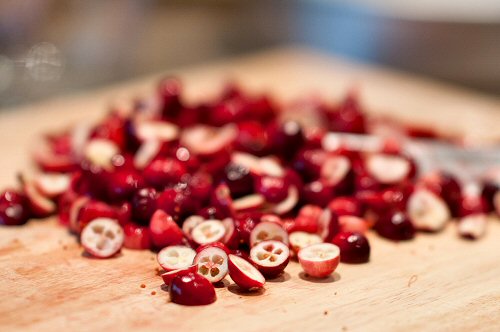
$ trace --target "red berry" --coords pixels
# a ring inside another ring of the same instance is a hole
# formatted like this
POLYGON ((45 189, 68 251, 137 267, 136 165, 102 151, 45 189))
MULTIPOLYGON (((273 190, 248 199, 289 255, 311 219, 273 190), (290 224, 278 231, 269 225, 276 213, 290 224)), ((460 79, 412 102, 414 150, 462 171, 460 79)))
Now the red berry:
POLYGON ((340 254, 341 262, 352 263, 363 263, 369 261, 370 251, 370 247, 369 243, 367 239, 364 235, 360 233, 346 232, 341 232, 335 236, 332 242, 340 248, 340 254))

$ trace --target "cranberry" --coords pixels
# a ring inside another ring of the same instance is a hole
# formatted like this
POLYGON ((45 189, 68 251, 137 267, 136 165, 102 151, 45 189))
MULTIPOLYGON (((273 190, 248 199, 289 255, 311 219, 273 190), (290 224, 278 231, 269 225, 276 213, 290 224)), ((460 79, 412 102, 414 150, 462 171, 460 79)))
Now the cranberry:
POLYGON ((235 221, 235 225, 239 235, 239 237, 242 243, 248 245, 250 242, 250 234, 255 227, 261 220, 262 214, 258 212, 252 212, 250 213, 244 213, 236 216, 235 221))
POLYGON ((464 217, 469 215, 481 213, 485 213, 488 209, 488 205, 484 197, 480 196, 472 195, 463 195, 458 212, 459 217, 464 217))
POLYGON ((354 94, 350 94, 339 107, 336 112, 329 113, 330 123, 330 129, 334 131, 346 132, 353 133, 365 133, 365 117, 361 112, 359 104, 357 98, 354 94))
POLYGON ((235 142, 235 146, 238 150, 251 153, 260 156, 265 155, 268 143, 268 138, 264 128, 260 123, 252 121, 247 122, 243 122, 238 124, 238 134, 235 142))
POLYGON ((329 185, 323 181, 319 180, 318 181, 314 181, 306 184, 303 188, 302 193, 302 198, 305 203, 317 205, 321 207, 325 207, 333 198, 333 188, 329 185))
POLYGON ((77 218, 78 226, 77 233, 81 232, 86 225, 95 219, 100 218, 105 218, 116 219, 116 209, 111 206, 99 201, 90 201, 82 207, 79 211, 77 218))
POLYGON ((111 160, 111 162, 115 170, 125 169, 126 170, 133 170, 134 168, 134 157, 130 154, 118 154, 114 156, 113 156, 111 160))
POLYGON ((370 251, 370 247, 369 243, 367 239, 364 235, 360 233, 346 232, 341 232, 336 235, 333 240, 332 243, 336 245, 340 248, 340 256, 341 262, 350 263, 363 263, 369 261, 370 251))
POLYGON ((375 228, 379 235, 389 239, 396 240, 408 240, 413 238, 415 234, 415 228, 406 214, 406 213, 397 210, 386 213, 380 217, 379 221, 375 224, 375 228))
POLYGON ((456 178, 451 174, 444 172, 439 172, 435 173, 429 174, 422 179, 423 184, 429 189, 433 191, 445 200, 449 207, 453 217, 458 217, 462 198, 462 191, 461 186, 456 178))
POLYGON ((116 114, 110 114, 103 122, 96 126, 96 127, 91 135, 92 138, 101 138, 113 141, 121 150, 126 146, 125 120, 116 114))
POLYGON ((215 207, 225 215, 230 217, 233 213, 233 202, 229 188, 225 183, 221 183, 216 187, 212 193, 211 200, 211 204, 215 207))
POLYGON ((288 192, 290 185, 288 181, 283 177, 262 176, 257 178, 255 184, 255 191, 260 194, 264 196, 267 202, 272 203, 278 203, 284 200, 288 196, 288 192))
POLYGON ((133 223, 127 223, 123 226, 124 234, 124 247, 130 249, 144 250, 152 248, 152 242, 150 230, 148 227, 141 226, 133 223))
POLYGON ((328 155, 326 151, 319 149, 305 149, 297 153, 293 162, 293 167, 298 173, 302 175, 305 180, 316 180, 319 176, 321 172, 321 168, 324 163, 328 157, 328 155))
POLYGON ((171 158, 161 158, 155 160, 148 165, 144 170, 144 178, 147 183, 152 186, 158 189, 161 189, 169 185, 175 184, 181 181, 182 177, 187 173, 185 166, 179 161, 175 159, 171 158))
POLYGON ((177 186, 174 188, 168 188, 158 196, 157 203, 157 207, 161 209, 169 214, 177 221, 181 220, 182 218, 194 213, 198 208, 197 203, 191 195, 191 191, 183 186, 177 186))
POLYGON ((198 157, 190 152, 186 147, 180 146, 176 146, 172 152, 173 156, 174 154, 175 159, 182 163, 185 167, 187 171, 196 171, 200 166, 200 161, 198 157))
POLYGON ((181 109, 180 94, 182 87, 180 82, 175 78, 170 77, 166 77, 159 82, 157 90, 162 102, 162 113, 164 118, 172 119, 177 117, 181 109))
POLYGON ((123 226, 124 225, 132 221, 132 204, 128 202, 123 202, 122 204, 116 207, 115 206, 116 216, 117 221, 118 220, 119 224, 123 226))
POLYGON ((266 96, 261 96, 256 98, 247 100, 246 103, 247 103, 246 107, 248 108, 251 115, 253 119, 255 119, 261 123, 265 123, 274 118, 276 114, 275 106, 270 98, 266 96))
POLYGON ((129 170, 121 170, 110 174, 107 185, 107 190, 108 198, 112 201, 119 202, 131 199, 136 190, 144 186, 144 180, 138 172, 129 170))
POLYGON ((244 259, 252 264, 254 263, 251 260, 248 252, 244 250, 238 249, 231 251, 231 254, 239 257, 244 259))
POLYGON ((197 215, 199 215, 206 219, 213 219, 222 220, 227 217, 229 217, 230 216, 226 214, 226 212, 214 206, 210 206, 202 209, 197 212, 197 215))
POLYGON ((299 211, 297 216, 291 226, 287 229, 288 233, 299 231, 310 233, 318 233, 318 224, 319 220, 323 213, 323 209, 321 207, 314 205, 304 205, 299 211))
POLYGON ((249 109, 247 108, 243 99, 241 98, 232 98, 225 100, 221 103, 215 106, 210 113, 209 124, 216 126, 222 126, 229 123, 237 123, 248 118, 248 113, 249 109))
POLYGON ((188 186, 194 199, 198 200, 203 203, 205 203, 209 199, 212 188, 213 181, 211 176, 207 173, 203 172, 196 172, 189 178, 188 182, 188 186))
POLYGON ((300 124, 295 121, 288 120, 282 123, 275 122, 271 122, 266 129, 270 147, 270 152, 276 155, 281 155, 285 157, 285 159, 291 159, 295 151, 304 144, 305 139, 300 124))
POLYGON ((239 197, 247 195, 252 193, 253 189, 254 182, 252 177, 248 168, 238 164, 230 163, 225 167, 224 171, 224 175, 222 180, 227 184, 231 192, 234 197, 239 197))
POLYGON ((216 301, 216 295, 214 287, 206 278, 196 273, 188 273, 179 275, 173 278, 169 287, 169 291, 172 302, 183 305, 195 306, 196 305, 207 305, 216 301))
POLYGON ((12 190, 5 190, 0 196, 0 225, 8 225, 8 226, 25 224, 28 220, 29 216, 29 210, 27 206, 27 200, 25 196, 19 192, 12 190))
POLYGON ((497 193, 500 189, 500 185, 494 182, 488 181, 483 184, 483 188, 481 194, 487 206, 486 206, 489 213, 495 209, 494 198, 497 193))
POLYGON ((336 214, 337 216, 350 215, 361 217, 363 215, 363 211, 362 206, 359 200, 354 197, 338 197, 333 199, 333 200, 329 202, 328 207, 332 213, 336 214))
POLYGON ((153 188, 142 188, 136 192, 132 198, 132 215, 134 220, 142 224, 148 224, 151 218, 152 214, 156 211, 157 207, 157 198, 158 196, 157 191, 153 188))

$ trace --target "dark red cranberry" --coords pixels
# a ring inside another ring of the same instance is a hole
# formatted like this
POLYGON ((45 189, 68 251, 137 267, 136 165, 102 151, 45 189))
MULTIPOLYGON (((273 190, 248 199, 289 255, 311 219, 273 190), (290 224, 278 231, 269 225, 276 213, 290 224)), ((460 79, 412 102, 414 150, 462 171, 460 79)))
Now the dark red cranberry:
POLYGON ((342 262, 349 263, 364 263, 369 261, 370 253, 370 247, 369 243, 367 239, 364 235, 360 233, 346 232, 342 232, 337 234, 334 238, 332 242, 340 248, 340 257, 342 262))
POLYGON ((121 149, 125 148, 126 143, 125 120, 117 114, 112 113, 102 122, 96 126, 94 130, 91 135, 92 138, 101 138, 113 141, 121 149))
POLYGON ((108 187, 109 181, 112 181, 109 173, 103 169, 91 163, 84 159, 81 163, 81 176, 75 175, 72 181, 72 185, 77 192, 82 195, 90 194, 94 198, 100 200, 106 200, 108 197, 108 187))
POLYGON ((78 224, 78 229, 76 230, 78 233, 82 231, 85 226, 93 220, 99 218, 105 218, 116 219, 117 217, 115 208, 105 203, 98 201, 90 201, 82 207, 79 211, 77 218, 78 224))
POLYGON ((29 209, 27 205, 27 200, 25 196, 21 193, 14 190, 5 190, 0 196, 0 225, 5 225, 9 226, 20 225, 24 224, 28 221, 29 215, 29 209))
POLYGON ((328 203, 328 207, 332 213, 336 214, 337 216, 350 215, 361 217, 363 215, 363 211, 362 206, 359 200, 354 197, 337 197, 328 203))
POLYGON ((331 186, 320 180, 318 180, 305 184, 302 191, 302 198, 304 203, 317 205, 321 207, 325 207, 332 200, 333 196, 333 189, 331 186))
POLYGON ((187 183, 192 195, 194 199, 198 200, 203 205, 209 198, 211 193, 213 181, 211 175, 202 171, 194 173, 188 180, 187 183))
POLYGON ((123 226, 124 234, 124 247, 130 249, 144 250, 152 248, 152 242, 150 230, 148 227, 141 226, 133 223, 127 223, 123 226))
POLYGON ((310 181, 318 179, 321 173, 321 167, 325 162, 328 156, 327 152, 321 149, 305 149, 298 152, 294 159, 293 164, 294 170, 298 172, 306 181, 310 181))
POLYGON ((289 225, 287 230, 289 233, 297 231, 312 233, 318 233, 318 226, 319 220, 323 213, 323 209, 321 207, 314 205, 304 205, 299 211, 294 221, 289 225))
POLYGON ((308 128, 304 133, 305 140, 304 144, 307 149, 321 149, 322 145, 323 139, 326 133, 326 130, 322 128, 318 127, 314 127, 312 128, 308 128))
POLYGON ((264 127, 258 122, 252 121, 247 122, 243 122, 238 124, 238 134, 235 143, 235 148, 238 150, 251 153, 255 155, 260 156, 265 155, 268 143, 268 138, 264 127))
POLYGON ((189 189, 181 185, 174 188, 168 188, 158 196, 157 203, 157 207, 173 217, 176 222, 180 221, 184 217, 186 217, 192 214, 198 210, 198 202, 193 198, 189 189))
POLYGON ((211 200, 211 205, 215 207, 225 215, 230 217, 233 213, 233 201, 231 195, 230 189, 225 183, 221 183, 216 187, 212 193, 211 200))
POLYGON ((361 111, 359 103, 356 95, 351 93, 347 97, 344 101, 339 107, 336 112, 327 113, 330 119, 330 129, 334 131, 354 133, 365 133, 365 118, 361 111))
POLYGON ((355 190, 356 192, 361 191, 376 191, 380 190, 381 186, 379 182, 372 176, 365 171, 356 174, 354 184, 355 190))
POLYGON ((413 238, 415 234, 415 228, 406 214, 406 213, 399 211, 391 211, 381 216, 375 225, 375 228, 379 235, 392 240, 408 240, 413 238))
POLYGON ((135 192, 140 188, 144 187, 144 181, 142 177, 138 172, 129 170, 120 170, 109 175, 107 185, 107 191, 108 197, 111 201, 116 202, 121 202, 126 200, 130 200, 135 192))
POLYGON ((458 217, 464 217, 473 214, 482 213, 486 213, 488 209, 488 205, 484 197, 477 195, 463 195, 458 212, 458 217))
POLYGON ((124 226, 126 224, 132 221, 132 204, 129 202, 124 202, 120 205, 115 207, 116 217, 120 225, 124 226))
POLYGON ((187 170, 183 164, 177 160, 172 158, 161 158, 153 161, 145 168, 143 173, 145 181, 150 185, 158 189, 161 189, 169 185, 175 184, 181 181, 182 177, 187 174, 187 170))
POLYGON ((249 244, 250 234, 256 225, 261 222, 262 213, 258 212, 253 212, 249 213, 238 214, 235 218, 235 222, 236 230, 238 231, 239 237, 242 243, 247 245, 249 244))
POLYGON ((458 217, 461 203, 462 199, 462 191, 461 186, 456 177, 451 174, 444 172, 438 172, 424 177, 422 181, 427 188, 434 192, 439 196, 443 198, 449 207, 453 217, 458 217))
POLYGON ((209 280, 199 274, 190 272, 190 273, 178 275, 174 277, 169 286, 169 290, 171 301, 178 304, 191 306, 200 305, 207 305, 216 301, 216 295, 214 287, 209 280))
POLYGON ((498 184, 494 182, 488 181, 483 184, 481 195, 487 205, 487 212, 492 212, 495 208, 494 199, 495 195, 499 192, 500 188, 499 184, 498 184))
POLYGON ((246 106, 249 110, 249 115, 250 113, 251 118, 261 123, 265 123, 269 121, 274 118, 275 118, 276 114, 276 108, 272 101, 269 97, 265 96, 261 96, 256 98, 246 100, 246 106))
POLYGON ((236 123, 240 122, 244 120, 249 116, 248 112, 249 110, 246 106, 245 102, 242 98, 237 97, 237 98, 226 99, 221 104, 215 105, 210 113, 209 124, 216 126, 222 126, 229 123, 236 123))
POLYGON ((296 187, 297 188, 302 188, 304 184, 302 179, 297 172, 290 168, 286 168, 288 169, 285 169, 285 177, 290 184, 291 185, 296 187))
POLYGON ((137 191, 134 195, 132 199, 132 212, 133 220, 138 222, 142 224, 148 224, 153 214, 157 208, 157 200, 158 196, 157 191, 153 188, 142 188, 137 191))
POLYGON ((69 189, 60 196, 57 201, 58 208, 57 209, 58 213, 59 221, 62 225, 67 226, 69 225, 69 220, 70 208, 72 204, 79 196, 76 192, 71 189, 69 189))
POLYGON ((295 121, 288 120, 281 123, 275 122, 271 122, 266 128, 268 139, 270 152, 276 155, 282 156, 286 159, 291 159, 296 151, 304 144, 305 139, 300 124, 295 121))
POLYGON ((201 216, 206 219, 215 219, 222 220, 225 218, 230 217, 223 211, 222 211, 218 208, 213 206, 209 206, 202 209, 197 212, 196 214, 201 216))
POLYGON ((272 203, 278 203, 284 200, 288 196, 288 192, 290 185, 286 178, 284 177, 261 176, 256 178, 255 185, 255 191, 260 194, 264 196, 267 202, 272 203))
POLYGON ((230 163, 225 167, 224 172, 224 176, 222 180, 226 183, 230 190, 231 194, 235 197, 239 197, 251 194, 253 190, 253 186, 254 182, 249 169, 243 166, 234 163, 230 163))
POLYGON ((194 171, 198 170, 200 166, 200 161, 198 157, 190 152, 186 147, 180 146, 176 146, 172 152, 173 156, 181 163, 185 166, 186 170, 191 172, 194 171))
POLYGON ((223 176, 225 166, 230 162, 231 158, 229 147, 218 152, 211 156, 206 156, 200 157, 201 165, 200 170, 207 173, 212 175, 214 179, 215 178, 219 178, 223 176))
POLYGON ((168 77, 161 80, 158 85, 158 94, 161 99, 162 105, 162 113, 164 118, 170 119, 174 119, 178 116, 180 111, 182 107, 180 99, 180 95, 182 87, 180 81, 172 77, 168 77))
POLYGON ((135 166, 134 165, 134 157, 130 154, 118 154, 114 156, 113 155, 111 162, 115 170, 122 170, 120 169, 129 170, 133 170, 135 166))

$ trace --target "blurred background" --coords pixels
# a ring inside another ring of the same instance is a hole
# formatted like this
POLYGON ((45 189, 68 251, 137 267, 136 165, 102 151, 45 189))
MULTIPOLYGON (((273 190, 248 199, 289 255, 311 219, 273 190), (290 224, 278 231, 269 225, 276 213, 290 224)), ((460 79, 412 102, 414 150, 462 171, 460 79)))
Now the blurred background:
POLYGON ((396 0, 304 0, 274 1, 186 0, 182 1, 136 0, 0 0, 0 108, 99 86, 156 72, 290 44, 299 44, 316 48, 322 51, 364 62, 381 64, 452 82, 490 94, 500 95, 500 0, 457 1, 441 0, 400 1, 396 0))

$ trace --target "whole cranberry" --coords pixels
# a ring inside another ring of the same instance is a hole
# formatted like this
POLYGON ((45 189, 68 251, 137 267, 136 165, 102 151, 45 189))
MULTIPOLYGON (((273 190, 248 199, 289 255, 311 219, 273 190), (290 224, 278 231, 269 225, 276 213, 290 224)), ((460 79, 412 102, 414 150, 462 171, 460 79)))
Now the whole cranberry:
POLYGON ((108 199, 114 202, 122 202, 131 199, 136 190, 140 188, 144 187, 144 181, 141 175, 137 171, 127 170, 121 170, 110 174, 108 178, 107 185, 107 195, 108 199))
POLYGON ((115 206, 116 219, 118 220, 119 224, 123 226, 128 223, 131 222, 132 218, 132 204, 129 202, 124 202, 118 206, 115 206))
POLYGON ((169 188, 164 191, 160 193, 157 199, 157 207, 173 217, 175 221, 179 222, 182 218, 192 214, 198 210, 198 204, 192 196, 190 190, 182 186, 177 186, 174 188, 169 188))
POLYGON ((224 171, 224 175, 222 180, 226 183, 234 197, 239 197, 247 195, 252 193, 253 189, 254 181, 252 177, 248 168, 238 164, 230 163, 225 167, 224 171))
POLYGON ((227 99, 220 103, 214 106, 210 113, 209 122, 211 125, 218 126, 222 126, 229 123, 237 123, 242 121, 249 117, 248 111, 249 111, 243 98, 237 97, 233 98, 227 99))
POLYGON ((249 115, 250 113, 251 118, 261 123, 265 123, 271 120, 276 117, 276 111, 277 113, 276 107, 273 102, 269 97, 264 95, 256 98, 251 99, 247 98, 246 102, 246 106, 249 110, 249 115))
POLYGON ((481 213, 486 213, 488 209, 488 205, 484 197, 477 195, 464 195, 461 200, 460 206, 458 212, 459 217, 464 217, 472 214, 481 213))
POLYGON ((0 196, 0 225, 5 225, 9 226, 25 224, 28 220, 29 216, 29 209, 27 205, 27 200, 25 196, 21 193, 17 191, 13 190, 5 190, 0 196))
POLYGON ((212 176, 208 173, 199 171, 190 176, 187 182, 189 188, 194 199, 198 200, 203 205, 209 198, 211 193, 213 181, 212 176))
POLYGON ((314 205, 304 205, 299 211, 294 221, 290 223, 288 223, 288 227, 287 231, 290 233, 297 231, 300 231, 310 233, 318 233, 318 228, 319 220, 323 214, 323 210, 321 207, 314 205))
POLYGON ((158 189, 161 189, 169 185, 175 184, 181 181, 182 177, 187 173, 185 166, 179 161, 175 159, 171 158, 160 158, 153 161, 145 168, 143 173, 145 181, 150 185, 158 189))
POLYGON ((196 214, 201 216, 206 219, 215 219, 222 220, 230 216, 225 212, 225 208, 224 211, 214 206, 208 206, 198 211, 196 214))
POLYGON ((327 152, 321 149, 305 149, 298 152, 295 157, 293 162, 293 166, 294 170, 301 174, 303 178, 307 181, 312 181, 318 179, 321 173, 321 168, 323 164, 324 164, 328 157, 327 152))
POLYGON ((256 178, 255 185, 255 191, 260 194, 264 196, 267 202, 272 203, 278 203, 284 200, 288 196, 288 192, 290 185, 285 177, 261 176, 256 178))
POLYGON ((413 238, 415 234, 415 229, 409 218, 405 212, 395 210, 397 211, 391 211, 381 216, 375 225, 375 228, 379 235, 389 239, 397 241, 400 240, 408 240, 413 238))
POLYGON ((276 121, 269 124, 266 129, 267 133, 270 151, 273 154, 282 156, 286 159, 291 159, 296 151, 304 144, 305 140, 300 124, 296 121, 288 120, 281 123, 276 121))
POLYGON ((332 243, 336 245, 340 248, 340 257, 342 262, 349 263, 364 263, 369 261, 370 253, 370 247, 369 243, 367 239, 364 235, 360 233, 346 232, 340 232, 333 239, 332 243))
POLYGON ((489 213, 495 209, 494 198, 500 189, 500 185, 494 182, 488 181, 483 184, 481 195, 487 205, 486 207, 489 213))
POLYGON ((72 180, 72 185, 78 193, 83 195, 88 194, 94 198, 100 200, 106 200, 108 197, 108 186, 110 179, 110 173, 99 167, 91 163, 84 159, 81 163, 81 175, 75 175, 72 180))
POLYGON ((321 207, 325 207, 332 200, 333 196, 333 188, 329 185, 323 181, 319 180, 305 184, 302 190, 302 200, 307 204, 312 204, 317 205, 321 207))
POLYGON ((124 247, 130 249, 144 250, 152 248, 152 241, 150 231, 148 227, 141 226, 130 222, 123 225, 124 235, 124 247))
POLYGON ((178 116, 180 111, 182 107, 180 99, 180 95, 182 88, 180 81, 175 78, 171 77, 166 77, 159 82, 157 90, 162 104, 162 114, 164 118, 169 119, 174 119, 178 116))
POLYGON ((191 306, 200 305, 207 305, 216 301, 216 295, 214 287, 209 280, 199 274, 190 272, 191 273, 181 274, 173 278, 169 286, 169 290, 171 301, 178 304, 191 306))
POLYGON ((171 152, 175 159, 182 163, 186 169, 186 170, 190 172, 195 171, 200 167, 200 161, 198 157, 189 151, 189 149, 185 147, 181 146, 176 146, 171 152))
POLYGON ((255 155, 260 156, 266 154, 266 150, 268 145, 268 138, 265 129, 259 122, 251 121, 243 122, 238 124, 238 134, 236 139, 235 144, 236 149, 242 151, 251 153, 255 155))
POLYGON ((328 203, 328 207, 332 213, 336 214, 337 216, 350 215, 361 217, 363 215, 363 211, 362 206, 359 200, 354 197, 337 197, 332 200, 328 203))
POLYGON ((91 135, 92 138, 101 138, 113 141, 121 149, 125 148, 126 142, 125 123, 125 119, 115 112, 110 114, 107 118, 95 127, 91 135))
POLYGON ((330 129, 334 131, 354 133, 365 133, 365 118, 361 111, 358 100, 356 95, 351 93, 347 97, 344 101, 339 107, 336 112, 327 113, 330 119, 330 129))
POLYGON ((240 241, 241 239, 242 244, 249 245, 250 234, 257 224, 261 222, 262 213, 258 212, 251 212, 249 213, 244 213, 240 214, 235 217, 235 225, 239 235, 240 241))
POLYGON ((153 214, 157 208, 157 200, 158 196, 157 191, 153 188, 148 187, 140 189, 136 192, 132 198, 132 215, 134 220, 142 224, 148 224, 153 214))
POLYGON ((117 217, 115 208, 103 202, 91 200, 80 209, 77 218, 77 233, 81 232, 85 226, 93 220, 99 218, 105 218, 116 219, 117 217))

